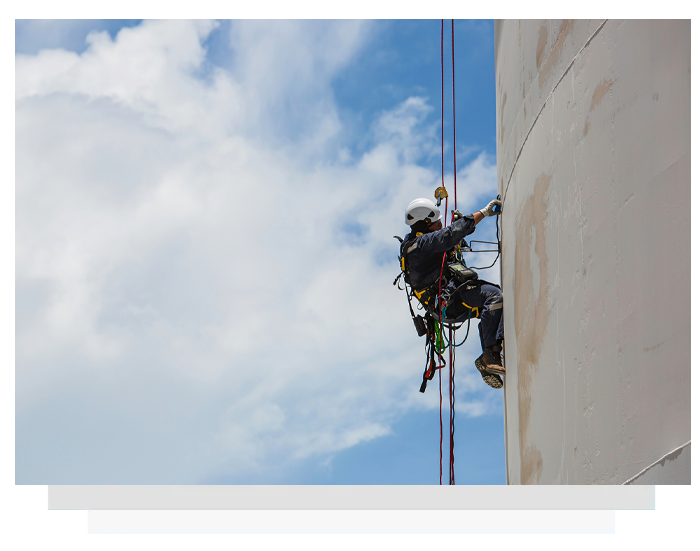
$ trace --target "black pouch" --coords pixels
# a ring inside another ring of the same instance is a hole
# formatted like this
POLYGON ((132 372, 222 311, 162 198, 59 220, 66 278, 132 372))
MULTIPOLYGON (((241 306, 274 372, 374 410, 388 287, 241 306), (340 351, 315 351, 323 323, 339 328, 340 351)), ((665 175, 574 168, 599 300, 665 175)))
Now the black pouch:
POLYGON ((451 275, 459 284, 464 283, 471 280, 478 280, 478 275, 475 271, 468 268, 460 263, 455 262, 447 265, 448 271, 451 275))
POLYGON ((412 318, 417 331, 419 337, 422 337, 426 335, 427 331, 427 330, 423 317, 419 316, 417 316, 412 318))

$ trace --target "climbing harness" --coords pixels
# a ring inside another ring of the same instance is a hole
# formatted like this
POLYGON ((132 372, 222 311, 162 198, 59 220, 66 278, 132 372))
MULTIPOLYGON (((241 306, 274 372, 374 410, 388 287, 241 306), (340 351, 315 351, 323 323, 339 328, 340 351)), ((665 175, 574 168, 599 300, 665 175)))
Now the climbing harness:
MULTIPOLYGON (((454 324, 464 322, 464 312, 463 308, 458 317, 452 318, 447 316, 446 310, 458 300, 462 291, 466 291, 486 282, 478 278, 478 274, 472 269, 467 267, 459 246, 455 247, 444 255, 440 275, 435 281, 426 287, 414 288, 411 282, 406 255, 414 249, 417 244, 412 244, 404 252, 398 257, 401 271, 394 280, 394 284, 401 290, 405 290, 409 307, 414 323, 419 323, 415 320, 422 316, 416 316, 410 300, 414 297, 418 300, 419 308, 425 309, 425 324, 429 316, 445 324, 454 324), (404 288, 399 282, 403 278, 404 288), (411 287, 410 294, 407 287, 411 287)), ((460 305, 472 312, 471 317, 479 317, 478 307, 473 307, 460 300, 460 305)), ((403 245, 404 241, 400 236, 393 236, 403 245)), ((423 336, 422 331, 418 331, 419 336, 423 336)), ((419 231, 416 236, 423 235, 419 231)))

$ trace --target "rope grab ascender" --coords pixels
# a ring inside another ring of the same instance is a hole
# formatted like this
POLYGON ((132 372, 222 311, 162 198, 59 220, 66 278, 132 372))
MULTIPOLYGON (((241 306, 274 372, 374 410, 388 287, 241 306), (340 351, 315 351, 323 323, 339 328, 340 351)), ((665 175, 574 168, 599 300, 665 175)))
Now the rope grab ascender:
MULTIPOLYGON (((405 255, 412 250, 413 245, 399 256, 401 271, 394 281, 394 285, 405 291, 412 319, 419 337, 425 337, 426 363, 419 392, 424 393, 429 380, 433 380, 436 370, 439 374, 440 418, 440 484, 442 484, 442 448, 443 434, 442 411, 442 368, 447 367, 449 372, 448 391, 450 407, 450 433, 449 484, 455 484, 454 472, 455 366, 455 349, 466 342, 472 317, 481 318, 479 309, 462 302, 459 306, 466 308, 466 319, 461 315, 457 318, 448 318, 448 310, 460 296, 460 291, 482 283, 474 269, 467 267, 463 256, 463 248, 458 244, 451 250, 443 254, 439 279, 427 288, 417 289, 412 287, 405 255), (463 340, 456 345, 455 333, 466 321, 467 330, 463 340), (412 297, 417 299, 419 308, 425 311, 424 316, 416 315, 412 306, 412 297), (402 277, 405 283, 403 289, 399 282, 402 277)), ((449 196, 444 184, 444 105, 443 20, 441 20, 441 78, 442 84, 441 165, 442 185, 435 190, 436 207, 440 207, 445 198, 445 220, 447 220, 449 196)), ((454 177, 454 208, 451 219, 454 223, 454 214, 457 207, 455 101, 454 46, 454 20, 452 20, 453 129, 454 177)), ((497 242, 471 241, 464 249, 469 252, 499 252, 493 263, 483 269, 492 267, 500 256, 500 237, 496 223, 497 242), (475 251, 471 247, 474 242, 496 244, 499 248, 475 251)), ((404 240, 398 236, 394 236, 402 245, 404 240)))

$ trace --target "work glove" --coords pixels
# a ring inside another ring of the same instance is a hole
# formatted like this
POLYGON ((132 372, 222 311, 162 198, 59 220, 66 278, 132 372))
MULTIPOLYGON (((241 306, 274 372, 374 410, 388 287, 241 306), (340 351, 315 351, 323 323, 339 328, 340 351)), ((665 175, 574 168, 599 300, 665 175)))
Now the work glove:
POLYGON ((486 217, 497 215, 501 213, 502 206, 502 202, 500 200, 494 199, 484 208, 479 211, 486 217))
POLYGON ((459 210, 454 210, 452 211, 453 219, 452 217, 453 222, 455 222, 461 218, 465 217, 464 216, 459 210))

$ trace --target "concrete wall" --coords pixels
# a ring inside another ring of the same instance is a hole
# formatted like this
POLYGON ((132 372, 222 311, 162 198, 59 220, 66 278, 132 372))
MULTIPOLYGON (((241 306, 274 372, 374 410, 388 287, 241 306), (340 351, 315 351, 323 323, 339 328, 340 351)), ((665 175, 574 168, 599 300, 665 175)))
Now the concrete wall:
POLYGON ((504 290, 506 383, 504 387, 508 483, 515 484, 618 484, 641 479, 675 464, 676 475, 653 479, 690 484, 690 244, 691 96, 690 21, 497 21, 495 28, 499 192, 504 199, 502 221, 502 281, 504 290))

